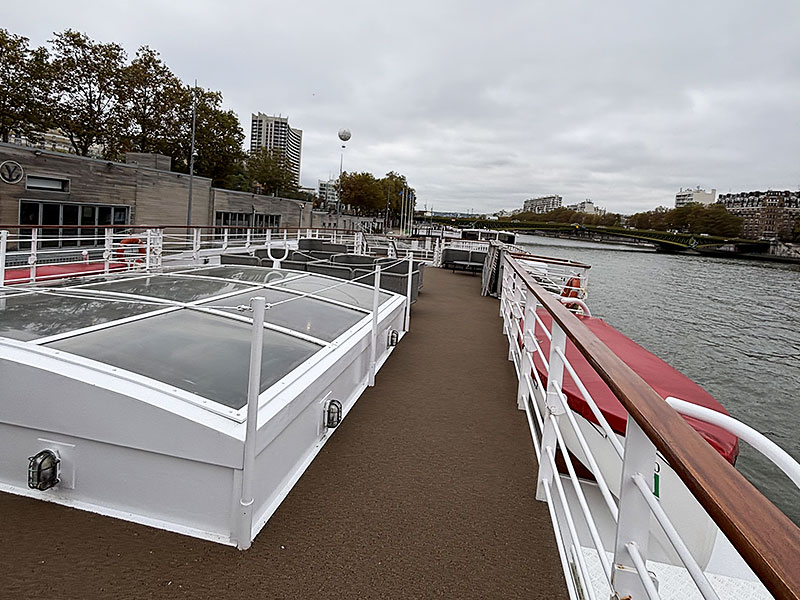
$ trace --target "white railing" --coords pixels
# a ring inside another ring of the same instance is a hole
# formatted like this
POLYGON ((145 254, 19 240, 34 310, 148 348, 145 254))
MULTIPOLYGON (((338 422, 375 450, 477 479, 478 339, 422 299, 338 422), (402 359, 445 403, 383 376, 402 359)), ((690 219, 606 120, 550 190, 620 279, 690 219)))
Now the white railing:
POLYGON ((77 276, 95 275, 135 270, 155 271, 169 264, 202 264, 211 256, 227 253, 243 253, 253 255, 258 250, 266 250, 268 257, 274 261, 285 259, 289 251, 297 249, 300 238, 312 238, 346 245, 353 250, 364 252, 368 249, 362 233, 329 229, 283 229, 228 227, 159 227, 145 228, 121 226, 81 228, 89 233, 66 236, 57 228, 40 227, 36 228, 15 227, 0 231, 0 286, 54 280, 77 276))
MULTIPOLYGON (((701 533, 705 530, 715 536, 718 528, 698 502, 680 503, 675 498, 693 496, 680 476, 670 475, 670 488, 682 490, 660 495, 657 482, 671 469, 637 421, 629 415, 625 438, 615 433, 567 356, 567 332, 557 323, 551 303, 542 299, 548 295, 516 257, 505 254, 500 302, 503 330, 509 341, 509 359, 513 361, 519 382, 517 404, 525 412, 539 465, 537 498, 548 503, 570 598, 658 598, 658 583, 646 563, 655 559, 684 567, 704 599, 720 598, 703 570, 711 549, 701 533), (592 423, 571 409, 563 386, 566 377, 573 382, 597 422, 592 423), (586 552, 597 554, 605 586, 594 587, 586 552), (591 484, 579 476, 576 459, 595 479, 591 484), (552 316, 548 329, 536 309, 546 309, 552 316), (556 457, 562 458, 566 473, 560 475, 556 457)), ((669 397, 666 401, 679 412, 719 426, 739 436, 776 463, 800 487, 800 465, 768 439, 729 416, 669 397)), ((729 509, 747 511, 747 505, 729 509)), ((787 556, 798 551, 786 548, 787 556)))

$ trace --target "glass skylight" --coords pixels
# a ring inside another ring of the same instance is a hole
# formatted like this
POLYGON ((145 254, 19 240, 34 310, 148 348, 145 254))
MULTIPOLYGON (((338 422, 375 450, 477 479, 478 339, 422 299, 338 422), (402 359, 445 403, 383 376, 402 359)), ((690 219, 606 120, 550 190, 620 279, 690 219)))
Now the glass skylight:
MULTIPOLYGON (((196 394, 237 410, 246 404, 252 325, 227 318, 186 309, 175 311, 49 343, 47 346, 121 368, 196 394)), ((319 350, 319 345, 282 333, 265 330, 262 361, 261 391, 265 390, 319 350)))

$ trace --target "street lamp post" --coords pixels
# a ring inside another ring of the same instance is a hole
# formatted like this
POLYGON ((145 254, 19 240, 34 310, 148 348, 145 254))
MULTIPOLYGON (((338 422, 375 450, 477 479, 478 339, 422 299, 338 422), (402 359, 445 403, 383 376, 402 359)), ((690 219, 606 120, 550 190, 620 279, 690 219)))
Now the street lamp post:
POLYGON ((343 169, 343 152, 346 147, 344 143, 348 141, 351 139, 351 133, 347 128, 339 129, 338 136, 342 143, 341 147, 340 162, 340 170, 337 193, 337 228, 338 226, 338 217, 341 213, 341 193, 343 169))
POLYGON ((187 214, 187 228, 191 227, 191 218, 193 194, 193 175, 195 159, 197 155, 195 148, 196 120, 196 91, 197 83, 195 79, 195 89, 193 89, 192 116, 192 125, 191 144, 189 168, 189 192, 187 214))

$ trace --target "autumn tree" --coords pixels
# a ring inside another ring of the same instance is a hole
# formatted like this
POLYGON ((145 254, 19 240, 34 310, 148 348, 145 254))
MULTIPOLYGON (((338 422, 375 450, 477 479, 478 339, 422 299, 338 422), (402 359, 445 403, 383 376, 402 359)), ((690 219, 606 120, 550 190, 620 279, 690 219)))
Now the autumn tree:
POLYGON ((192 108, 195 103, 195 147, 196 157, 194 167, 194 174, 212 179, 212 185, 222 187, 241 172, 241 165, 245 157, 242 147, 244 135, 235 112, 222 109, 222 93, 192 86, 183 88, 176 96, 176 119, 178 126, 175 130, 170 132, 165 141, 165 153, 172 158, 173 171, 188 172, 190 162, 192 130, 192 108))
POLYGON ((10 33, 4 29, 0 29, 0 142, 9 142, 11 131, 30 139, 35 138, 35 132, 47 129, 49 116, 50 100, 50 75, 47 49, 42 48, 30 49, 28 38, 10 33))
POLYGON ((359 173, 343 173, 341 179, 341 202, 349 206, 356 214, 367 215, 375 214, 385 208, 385 200, 382 194, 382 188, 379 182, 371 173, 363 172, 359 173))
POLYGON ((270 149, 263 147, 248 156, 246 164, 247 173, 255 186, 261 191, 266 194, 280 195, 297 191, 297 185, 294 173, 284 152, 278 149, 270 149))
POLYGON ((126 55, 122 47, 115 43, 100 43, 92 41, 84 34, 67 29, 52 40, 53 54, 52 70, 53 74, 53 89, 55 96, 54 123, 69 139, 77 154, 87 156, 94 145, 102 146, 104 155, 110 153, 121 135, 119 109, 121 104, 120 93, 123 86, 123 71, 126 55))
POLYGON ((158 153, 170 155, 177 139, 185 133, 184 123, 187 119, 186 104, 192 100, 181 82, 160 59, 159 53, 144 45, 138 50, 134 59, 123 69, 120 96, 121 103, 119 112, 122 123, 124 141, 122 145, 125 150, 158 153))

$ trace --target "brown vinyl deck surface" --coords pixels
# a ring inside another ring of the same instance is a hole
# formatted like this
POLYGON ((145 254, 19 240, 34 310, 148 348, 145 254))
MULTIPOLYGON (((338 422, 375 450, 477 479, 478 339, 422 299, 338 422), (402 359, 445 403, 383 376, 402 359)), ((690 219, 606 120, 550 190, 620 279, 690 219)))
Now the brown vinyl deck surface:
POLYGON ((258 599, 279 598, 567 598, 546 504, 535 501, 536 462, 524 415, 515 408, 516 381, 501 328, 497 300, 479 296, 480 277, 426 268, 424 289, 412 310, 411 330, 378 374, 375 388, 369 388, 247 551, 224 546, 31 499, 0 493, 0 598, 115 599, 172 598, 258 599))

